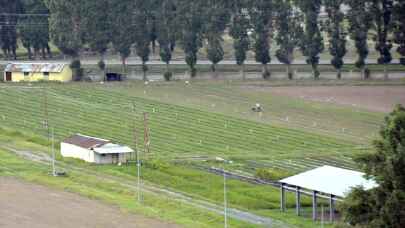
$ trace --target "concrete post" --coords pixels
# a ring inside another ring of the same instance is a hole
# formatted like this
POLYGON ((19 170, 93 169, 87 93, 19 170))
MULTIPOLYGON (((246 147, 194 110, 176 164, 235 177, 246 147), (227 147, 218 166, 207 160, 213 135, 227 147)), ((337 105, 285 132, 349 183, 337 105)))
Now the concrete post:
POLYGON ((280 199, 280 208, 282 212, 285 212, 285 191, 284 184, 281 184, 280 191, 281 194, 280 199))
POLYGON ((334 195, 331 194, 329 200, 329 212, 330 217, 329 219, 331 223, 334 221, 334 208, 335 210, 334 203, 334 195))
POLYGON ((297 186, 296 189, 296 212, 297 216, 300 216, 301 212, 300 214, 301 210, 301 196, 300 187, 297 186))
POLYGON ((317 191, 313 191, 312 202, 313 209, 312 212, 312 219, 315 221, 317 218, 317 191))

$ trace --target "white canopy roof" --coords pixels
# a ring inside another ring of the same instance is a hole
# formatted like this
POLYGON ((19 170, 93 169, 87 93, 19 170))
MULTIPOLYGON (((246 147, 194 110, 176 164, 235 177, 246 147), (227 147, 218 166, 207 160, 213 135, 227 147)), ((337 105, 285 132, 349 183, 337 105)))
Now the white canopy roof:
POLYGON ((286 178, 280 181, 282 183, 303 188, 337 196, 341 197, 345 197, 346 195, 353 187, 362 186, 367 190, 375 187, 378 185, 372 180, 368 180, 363 176, 366 174, 359 172, 345 169, 329 166, 323 166, 297 175, 286 178))
POLYGON ((126 146, 124 146, 116 144, 110 143, 108 143, 99 147, 97 147, 93 149, 96 153, 103 154, 109 154, 126 153, 130 153, 134 152, 132 149, 126 146))

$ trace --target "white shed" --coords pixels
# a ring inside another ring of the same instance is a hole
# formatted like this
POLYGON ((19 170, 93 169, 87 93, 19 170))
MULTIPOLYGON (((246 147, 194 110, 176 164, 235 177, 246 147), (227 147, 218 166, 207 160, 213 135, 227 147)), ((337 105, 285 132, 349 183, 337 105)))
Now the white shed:
POLYGON ((132 149, 126 146, 115 144, 108 140, 98 138, 79 134, 75 134, 61 142, 61 153, 63 157, 67 157, 80 159, 90 163, 103 164, 111 164, 122 163, 126 162, 130 157, 129 155, 134 152, 132 149))

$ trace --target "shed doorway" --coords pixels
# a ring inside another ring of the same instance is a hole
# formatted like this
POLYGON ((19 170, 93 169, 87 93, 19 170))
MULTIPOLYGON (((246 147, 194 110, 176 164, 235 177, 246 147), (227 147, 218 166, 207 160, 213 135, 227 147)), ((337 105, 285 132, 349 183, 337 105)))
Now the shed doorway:
POLYGON ((12 72, 6 72, 6 81, 12 81, 12 72))
POLYGON ((112 154, 112 163, 115 164, 119 163, 119 154, 112 154))
POLYGON ((122 81, 122 75, 118 73, 107 73, 106 76, 105 80, 109 82, 114 81, 122 81))

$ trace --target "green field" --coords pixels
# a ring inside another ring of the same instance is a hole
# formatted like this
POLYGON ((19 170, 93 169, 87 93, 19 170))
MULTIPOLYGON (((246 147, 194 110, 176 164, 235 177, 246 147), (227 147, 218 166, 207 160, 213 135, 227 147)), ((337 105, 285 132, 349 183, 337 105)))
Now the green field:
MULTIPOLYGON (((299 171, 325 164, 341 165, 343 167, 353 167, 350 157, 356 152, 360 152, 362 147, 349 140, 341 139, 298 129, 288 128, 274 124, 250 120, 236 116, 232 116, 215 113, 197 108, 193 108, 147 98, 150 90, 161 91, 159 87, 145 89, 136 85, 122 86, 108 86, 88 84, 76 84, 60 85, 56 84, 47 87, 47 106, 50 126, 54 128, 57 139, 62 139, 74 133, 79 133, 112 139, 120 143, 133 145, 133 126, 135 125, 140 137, 143 129, 142 112, 149 112, 151 147, 152 156, 167 161, 174 159, 193 157, 219 157, 224 156, 237 162, 234 166, 246 171, 251 167, 250 162, 256 168, 258 162, 263 162, 263 166, 272 166, 299 171), (146 93, 145 97, 134 95, 135 91, 146 93), (131 110, 134 103, 135 111, 131 110)), ((12 87, 2 87, 0 103, 2 110, 1 118, 4 126, 31 131, 38 134, 45 134, 43 129, 44 113, 44 91, 35 87, 12 87)), ((222 105, 213 102, 211 108, 222 105)), ((205 91, 215 90, 214 86, 205 91)), ((297 108, 299 103, 290 105, 297 108)), ((190 99, 186 96, 182 100, 190 99)), ((250 112, 246 115, 255 115, 250 112)), ((290 119, 295 119, 293 114, 290 119)), ((201 89, 207 89, 203 85, 201 89)), ((361 112, 358 118, 363 116, 361 112)))
MULTIPOLYGON (((235 162, 226 168, 247 175, 254 175, 257 168, 276 168, 292 174, 326 164, 355 169, 357 168, 352 159, 354 155, 370 149, 370 142, 375 136, 383 119, 384 114, 349 108, 330 104, 324 104, 289 98, 276 97, 260 91, 249 89, 250 84, 238 82, 194 82, 190 85, 186 85, 182 82, 145 84, 132 82, 117 84, 101 84, 79 83, 64 84, 40 83, 36 84, 0 85, 0 127, 3 127, 2 144, 20 148, 28 148, 34 151, 50 151, 43 145, 46 132, 43 126, 46 110, 48 111, 49 123, 54 130, 58 141, 72 134, 79 133, 111 139, 117 142, 133 146, 133 133, 135 125, 139 143, 138 148, 143 149, 143 128, 142 113, 148 112, 151 144, 151 154, 141 154, 145 162, 143 177, 149 183, 178 191, 199 199, 221 204, 222 200, 222 178, 194 168, 197 167, 222 167, 221 163, 215 162, 215 157, 222 157, 235 162), (250 107, 258 101, 270 110, 260 115, 249 111, 250 107), (27 134, 40 138, 28 138, 27 134), (17 130, 25 134, 12 133, 17 130)), ((279 212, 279 189, 269 186, 259 186, 232 180, 229 184, 229 200, 231 207, 278 219, 284 222, 302 227, 313 227, 314 223, 307 219, 296 217, 291 213, 283 214, 279 212)), ((95 166, 57 156, 59 161, 101 173, 135 181, 136 173, 133 166, 95 166)), ((290 196, 287 207, 294 208, 294 199, 290 196)), ((310 199, 304 199, 304 206, 310 206, 310 199)))

